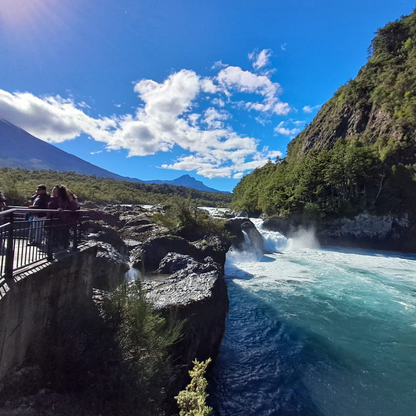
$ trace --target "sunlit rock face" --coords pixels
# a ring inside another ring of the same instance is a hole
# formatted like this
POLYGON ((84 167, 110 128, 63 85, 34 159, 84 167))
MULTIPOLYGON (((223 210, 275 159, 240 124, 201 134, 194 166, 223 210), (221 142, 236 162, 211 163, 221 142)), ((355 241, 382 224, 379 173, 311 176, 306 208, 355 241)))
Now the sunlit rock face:
POLYGON ((263 228, 273 231, 277 231, 289 238, 301 230, 313 229, 317 239, 321 245, 345 246, 351 247, 406 251, 414 252, 416 249, 416 245, 414 237, 416 231, 406 215, 400 217, 391 215, 378 216, 363 213, 351 218, 328 219, 322 218, 317 221, 312 221, 302 218, 292 218, 288 219, 280 218, 270 218, 264 221, 263 228))
POLYGON ((149 298, 168 321, 183 321, 183 338, 173 346, 172 355, 181 368, 180 372, 170 395, 174 395, 186 386, 188 379, 188 371, 191 367, 192 361, 196 359, 200 361, 216 357, 225 331, 225 322, 229 307, 227 288, 223 274, 223 264, 216 263, 210 256, 199 262, 189 255, 185 255, 169 252, 159 263, 158 271, 165 274, 160 276, 156 279, 143 281, 143 287, 148 294, 149 298))

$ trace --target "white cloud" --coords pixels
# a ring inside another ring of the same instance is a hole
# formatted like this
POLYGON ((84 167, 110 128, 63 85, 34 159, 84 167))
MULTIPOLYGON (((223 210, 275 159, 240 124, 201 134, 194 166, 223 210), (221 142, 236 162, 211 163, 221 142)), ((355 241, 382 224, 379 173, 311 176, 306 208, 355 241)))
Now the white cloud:
POLYGON ((233 175, 233 179, 241 179, 244 175, 244 173, 242 172, 238 172, 240 173, 237 173, 233 175))
POLYGON ((286 51, 286 46, 287 48, 288 43, 283 43, 285 44, 280 45, 281 50, 286 51))
POLYGON ((217 77, 218 82, 221 86, 223 91, 229 96, 233 90, 243 93, 257 94, 263 96, 263 102, 249 102, 243 103, 248 110, 254 110, 262 112, 266 112, 279 115, 287 115, 291 109, 288 103, 281 102, 278 96, 281 91, 280 84, 272 82, 267 76, 255 74, 249 71, 245 71, 238 67, 230 66, 221 70, 217 77))
POLYGON ((283 135, 291 136, 295 136, 297 134, 301 131, 301 128, 295 128, 291 129, 284 127, 286 123, 287 122, 281 121, 278 126, 274 128, 275 133, 283 135))
POLYGON ((224 111, 219 112, 214 108, 211 107, 204 111, 204 117, 203 122, 208 125, 208 128, 212 130, 213 129, 219 129, 223 128, 224 123, 222 122, 230 118, 230 114, 224 111))
POLYGON ((220 98, 215 98, 210 102, 214 105, 217 105, 219 107, 224 107, 225 105, 225 101, 220 98))
POLYGON ((213 94, 217 92, 217 86, 215 86, 210 78, 205 78, 201 80, 201 88, 204 92, 213 94))
POLYGON ((226 67, 229 65, 225 64, 220 60, 220 61, 215 62, 211 68, 211 69, 215 70, 226 67))
POLYGON ((241 177, 247 171, 263 165, 280 153, 266 148, 258 149, 259 143, 257 139, 236 133, 230 125, 231 114, 224 109, 226 105, 260 112, 263 120, 272 114, 286 115, 291 109, 288 103, 280 101, 279 96, 281 89, 279 84, 271 81, 268 75, 260 75, 218 62, 217 66, 222 68, 216 77, 210 78, 201 77, 191 70, 182 70, 172 74, 162 82, 146 79, 134 83, 134 91, 142 103, 130 114, 92 117, 84 112, 88 108, 84 102, 77 103, 73 98, 67 99, 57 96, 46 96, 38 97, 28 92, 19 92, 11 93, 0 89, 0 116, 43 140, 55 143, 73 139, 82 134, 105 144, 105 150, 115 150, 126 149, 129 156, 144 156, 162 152, 169 152, 175 147, 183 149, 185 155, 160 166, 166 169, 194 170, 199 174, 210 178, 217 177, 241 177), (214 105, 197 113, 198 98, 205 97, 207 93, 216 95, 209 101, 214 105), (242 101, 232 101, 233 94, 256 94, 261 97, 259 102, 242 101))
POLYGON ((13 94, 0 89, 0 113, 2 118, 26 130, 30 133, 43 140, 57 143, 72 139, 78 136, 83 132, 92 136, 97 140, 103 140, 103 133, 116 127, 116 121, 112 118, 106 118, 94 119, 88 116, 80 109, 77 106, 72 99, 64 99, 59 96, 54 97, 48 96, 40 98, 28 93, 23 93, 17 92, 13 94))
POLYGON ((250 53, 248 55, 249 60, 253 61, 253 67, 256 71, 268 65, 269 63, 269 59, 272 53, 273 52, 269 49, 263 49, 262 51, 258 52, 257 53, 257 49, 250 53))
POLYGON ((310 114, 311 113, 319 109, 320 107, 321 109, 321 105, 310 106, 308 105, 306 106, 304 106, 303 109, 304 113, 310 114))
POLYGON ((197 123, 201 116, 201 114, 194 113, 190 115, 189 114, 188 119, 189 121, 192 126, 196 126, 197 123))

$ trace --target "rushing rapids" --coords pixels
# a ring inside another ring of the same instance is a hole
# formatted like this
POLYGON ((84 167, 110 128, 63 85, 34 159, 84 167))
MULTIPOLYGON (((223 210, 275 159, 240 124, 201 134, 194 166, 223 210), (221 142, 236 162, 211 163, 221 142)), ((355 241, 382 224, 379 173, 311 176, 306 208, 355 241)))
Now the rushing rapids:
POLYGON ((387 252, 325 248, 319 248, 312 232, 304 231, 289 241, 278 233, 261 230, 261 220, 253 220, 263 236, 266 254, 261 256, 251 253, 228 252, 226 270, 230 305, 225 334, 218 359, 210 375, 210 392, 209 402, 217 416, 238 415, 338 415, 414 415, 416 400, 416 256, 387 252))

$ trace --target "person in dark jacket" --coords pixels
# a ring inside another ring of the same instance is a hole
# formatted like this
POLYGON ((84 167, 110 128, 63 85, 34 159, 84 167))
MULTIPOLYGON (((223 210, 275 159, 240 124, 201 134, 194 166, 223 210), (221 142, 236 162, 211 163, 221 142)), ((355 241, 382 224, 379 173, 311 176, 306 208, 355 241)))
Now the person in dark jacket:
POLYGON ((6 210, 7 208, 7 206, 6 201, 7 201, 4 195, 1 191, 0 189, 0 211, 6 210))
MULTIPOLYGON (((41 245, 44 235, 44 227, 43 227, 46 216, 46 213, 38 212, 40 213, 31 215, 33 216, 31 226, 30 241, 28 245, 41 245)), ((46 185, 38 185, 35 197, 30 208, 33 209, 47 209, 50 200, 50 196, 46 191, 46 185)))
MULTIPOLYGON (((54 248, 59 250, 61 248, 67 249, 69 246, 70 228, 73 222, 73 219, 70 213, 60 213, 57 215, 49 213, 51 219, 55 218, 52 230, 51 236, 54 248)), ((70 191, 63 185, 56 185, 52 190, 51 194, 52 196, 48 205, 48 209, 55 209, 59 211, 74 211, 79 208, 79 203, 70 191)))

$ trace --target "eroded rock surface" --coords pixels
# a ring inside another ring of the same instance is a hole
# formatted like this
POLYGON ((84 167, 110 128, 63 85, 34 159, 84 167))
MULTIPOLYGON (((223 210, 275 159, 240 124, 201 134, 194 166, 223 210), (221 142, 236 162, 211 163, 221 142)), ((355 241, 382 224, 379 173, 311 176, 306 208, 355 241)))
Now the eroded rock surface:
POLYGON ((186 386, 188 379, 188 371, 193 360, 205 360, 210 357, 215 358, 218 353, 225 329, 225 322, 229 306, 227 288, 223 275, 223 264, 216 263, 210 256, 201 261, 197 261, 192 256, 169 252, 159 263, 158 271, 162 273, 173 273, 164 278, 148 281, 143 281, 143 286, 154 305, 169 320, 184 321, 183 337, 179 343, 175 345, 172 353, 177 363, 183 365, 175 384, 172 388, 172 393, 175 394, 186 386))
POLYGON ((393 215, 388 215, 380 216, 367 213, 363 213, 352 218, 342 218, 330 220, 323 218, 318 221, 312 221, 301 218, 293 218, 289 219, 279 218, 271 218, 264 221, 263 227, 269 230, 277 231, 289 238, 293 236, 298 229, 314 229, 317 239, 321 245, 345 246, 350 247, 404 251, 410 251, 412 252, 416 250, 416 243, 412 237, 416 231, 407 216, 398 217, 393 215))
POLYGON ((264 250, 264 246, 263 239, 261 235, 252 222, 247 218, 234 218, 229 220, 225 223, 225 227, 227 231, 231 234, 231 239, 232 245, 235 249, 240 250, 248 249, 245 246, 245 242, 246 243, 243 231, 246 233, 249 238, 252 248, 259 253, 262 253, 264 250))

